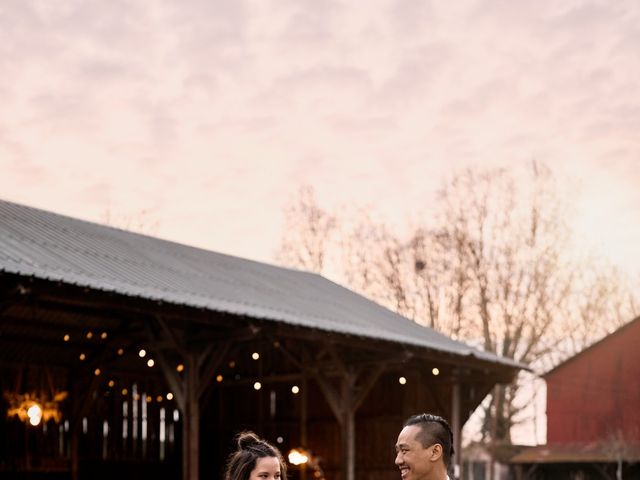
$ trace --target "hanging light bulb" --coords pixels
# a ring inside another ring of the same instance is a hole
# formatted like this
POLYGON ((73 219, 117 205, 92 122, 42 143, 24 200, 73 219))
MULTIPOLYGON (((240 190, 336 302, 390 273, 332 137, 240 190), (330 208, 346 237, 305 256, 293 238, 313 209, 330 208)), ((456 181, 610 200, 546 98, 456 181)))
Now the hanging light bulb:
POLYGON ((301 449, 292 449, 288 454, 288 459, 291 464, 295 465, 299 465, 307 463, 309 459, 305 451, 301 449))
POLYGON ((33 404, 27 411, 27 416, 28 414, 30 424, 34 426, 38 426, 42 418, 43 411, 39 404, 33 404))

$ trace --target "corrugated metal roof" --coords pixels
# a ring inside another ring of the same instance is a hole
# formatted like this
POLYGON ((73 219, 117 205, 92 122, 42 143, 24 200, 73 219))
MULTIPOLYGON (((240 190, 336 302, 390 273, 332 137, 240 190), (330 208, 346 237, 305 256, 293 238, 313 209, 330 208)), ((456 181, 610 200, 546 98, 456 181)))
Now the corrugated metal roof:
POLYGON ((523 365, 473 348, 405 318, 371 301, 316 274, 283 268, 179 244, 0 200, 0 271, 62 282, 116 293, 276 321, 304 327, 396 342, 479 359, 518 368, 523 365))

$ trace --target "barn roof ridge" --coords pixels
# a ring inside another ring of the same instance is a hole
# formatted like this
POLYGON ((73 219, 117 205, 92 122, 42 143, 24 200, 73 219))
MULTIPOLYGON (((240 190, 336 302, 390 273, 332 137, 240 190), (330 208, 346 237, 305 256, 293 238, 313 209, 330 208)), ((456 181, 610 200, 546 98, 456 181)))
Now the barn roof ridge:
POLYGON ((637 322, 640 322, 640 314, 629 321, 612 332, 606 335, 570 357, 566 359, 559 364, 555 366, 545 373, 541 375, 544 379, 551 375, 552 375, 574 361, 580 358, 584 355, 594 350, 608 341, 612 338, 621 334, 637 322))

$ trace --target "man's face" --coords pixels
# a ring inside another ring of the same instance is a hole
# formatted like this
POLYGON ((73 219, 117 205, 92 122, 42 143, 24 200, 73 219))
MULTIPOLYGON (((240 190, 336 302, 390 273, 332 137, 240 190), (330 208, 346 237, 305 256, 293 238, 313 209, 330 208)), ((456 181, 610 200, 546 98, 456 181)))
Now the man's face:
POLYGON ((395 463, 400 469, 402 480, 427 480, 433 477, 435 464, 434 457, 434 446, 423 447, 420 441, 415 439, 420 431, 420 426, 412 425, 403 428, 398 437, 396 445, 396 454, 395 463))

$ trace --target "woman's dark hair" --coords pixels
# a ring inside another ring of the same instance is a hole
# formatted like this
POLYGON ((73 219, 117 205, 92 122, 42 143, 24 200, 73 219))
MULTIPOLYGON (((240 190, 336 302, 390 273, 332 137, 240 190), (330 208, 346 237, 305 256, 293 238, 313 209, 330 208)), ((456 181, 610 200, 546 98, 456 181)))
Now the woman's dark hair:
POLYGON ((416 438, 422 445, 424 449, 436 443, 441 444, 443 451, 443 458, 445 466, 449 468, 451 464, 451 460, 454 454, 454 447, 453 434, 449 425, 445 419, 439 416, 431 414, 423 413, 411 417, 405 422, 404 427, 415 425, 419 426, 421 430, 416 438))
POLYGON ((273 457, 277 458, 280 465, 281 480, 286 480, 286 465, 280 452, 277 448, 265 440, 260 438, 254 433, 249 431, 245 431, 238 434, 236 438, 237 450, 229 456, 224 477, 224 480, 248 480, 251 473, 255 467, 258 459, 266 457, 273 457))

